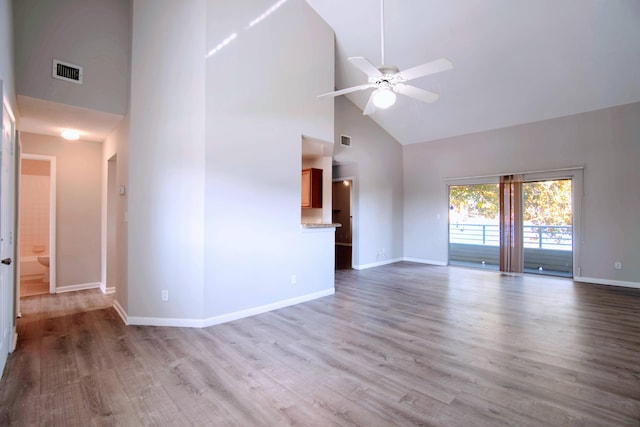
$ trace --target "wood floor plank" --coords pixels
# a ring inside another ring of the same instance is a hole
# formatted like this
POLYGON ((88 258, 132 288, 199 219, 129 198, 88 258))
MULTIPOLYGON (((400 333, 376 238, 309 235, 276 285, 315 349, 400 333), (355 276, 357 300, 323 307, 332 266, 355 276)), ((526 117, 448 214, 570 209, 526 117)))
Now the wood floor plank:
POLYGON ((23 316, 18 322, 18 349, 9 357, 0 385, 0 425, 81 425, 366 426, 416 425, 435 426, 640 426, 640 290, 575 283, 568 279, 503 275, 493 272, 405 263, 398 263, 362 271, 344 270, 336 272, 336 295, 204 329, 124 326, 112 306, 113 297, 92 291, 26 297, 22 301, 23 316))

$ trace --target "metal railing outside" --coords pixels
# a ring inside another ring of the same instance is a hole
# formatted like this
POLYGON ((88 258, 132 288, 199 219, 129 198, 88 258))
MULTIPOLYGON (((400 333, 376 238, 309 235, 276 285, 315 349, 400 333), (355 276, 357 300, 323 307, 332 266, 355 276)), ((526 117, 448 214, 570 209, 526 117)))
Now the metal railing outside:
MULTIPOLYGON (((572 226, 550 225, 523 225, 523 247, 528 248, 551 249, 564 250, 572 250, 572 226)), ((500 240, 499 224, 465 224, 457 223, 449 225, 449 243, 455 243, 477 245, 482 245, 499 246, 500 240)))

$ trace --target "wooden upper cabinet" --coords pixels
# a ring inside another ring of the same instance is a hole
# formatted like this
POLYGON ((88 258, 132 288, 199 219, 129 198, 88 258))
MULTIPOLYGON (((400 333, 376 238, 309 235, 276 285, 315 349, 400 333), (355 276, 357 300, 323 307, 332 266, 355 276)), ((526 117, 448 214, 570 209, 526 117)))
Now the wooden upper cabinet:
POLYGON ((301 208, 322 208, 322 177, 323 169, 310 168, 308 169, 303 169, 301 179, 302 184, 301 189, 301 208))

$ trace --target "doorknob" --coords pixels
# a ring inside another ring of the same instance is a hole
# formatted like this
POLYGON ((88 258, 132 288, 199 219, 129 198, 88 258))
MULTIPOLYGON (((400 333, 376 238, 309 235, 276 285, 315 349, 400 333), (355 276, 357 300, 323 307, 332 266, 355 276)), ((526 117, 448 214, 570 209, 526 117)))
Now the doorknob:
POLYGON ((7 265, 11 265, 12 263, 12 259, 10 258, 4 258, 6 259, 2 259, 1 263, 7 265))

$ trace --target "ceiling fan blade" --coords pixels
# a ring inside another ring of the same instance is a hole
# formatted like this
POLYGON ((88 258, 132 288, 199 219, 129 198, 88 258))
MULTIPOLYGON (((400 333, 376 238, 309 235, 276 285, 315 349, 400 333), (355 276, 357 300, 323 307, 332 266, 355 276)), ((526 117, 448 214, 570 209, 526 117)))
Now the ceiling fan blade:
POLYGON ((415 67, 413 67, 408 69, 397 73, 406 81, 448 70, 453 68, 453 64, 447 58, 441 58, 415 67))
POLYGON ((372 77, 380 77, 383 75, 379 69, 365 57, 351 57, 347 59, 349 59, 353 65, 369 76, 372 77))
POLYGON ((375 106, 373 102, 373 96, 375 92, 376 91, 374 91, 369 98, 367 103, 363 111, 363 115, 369 115, 373 114, 375 110, 375 106))
POLYGON ((332 96, 337 96, 357 91, 362 90, 369 89, 367 88, 375 87, 375 84, 371 83, 367 83, 367 84, 358 85, 358 86, 351 87, 336 91, 323 94, 322 94, 317 97, 332 96))
POLYGON ((429 103, 435 102, 439 98, 438 94, 425 90, 409 85, 402 84, 398 84, 394 86, 396 91, 401 94, 424 102, 429 103))

